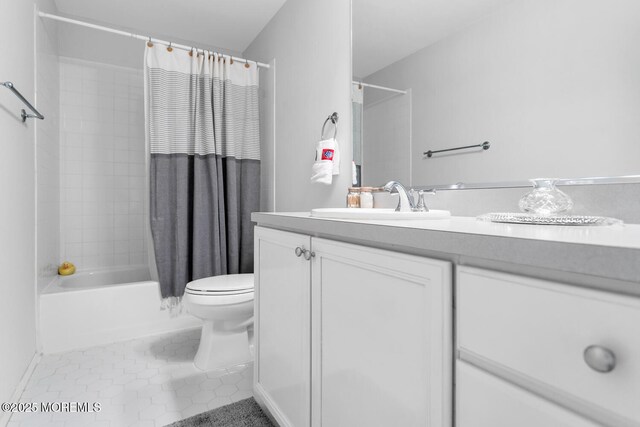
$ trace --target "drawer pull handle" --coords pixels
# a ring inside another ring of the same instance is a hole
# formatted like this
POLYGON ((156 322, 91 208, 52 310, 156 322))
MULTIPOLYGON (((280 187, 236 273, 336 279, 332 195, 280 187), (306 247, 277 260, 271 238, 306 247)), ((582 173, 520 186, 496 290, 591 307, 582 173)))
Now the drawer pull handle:
POLYGON ((304 252, 304 256, 305 260, 309 260, 313 257, 315 257, 315 252, 312 252, 308 250, 305 250, 304 252))
POLYGON ((616 367, 616 356, 612 351, 604 347, 595 345, 591 345, 584 350, 583 356, 586 363, 590 368, 598 372, 605 373, 611 372, 616 367))
POLYGON ((300 247, 296 247, 295 249, 295 253, 297 257, 303 256, 301 255, 304 253, 304 249, 303 249, 300 247))

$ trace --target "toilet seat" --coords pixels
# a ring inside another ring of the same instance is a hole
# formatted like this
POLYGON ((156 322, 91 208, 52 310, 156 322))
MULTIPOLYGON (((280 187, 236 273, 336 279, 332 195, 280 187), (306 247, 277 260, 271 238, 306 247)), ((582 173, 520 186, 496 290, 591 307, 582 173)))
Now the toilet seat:
POLYGON ((185 292, 192 295, 211 296, 228 296, 250 294, 254 292, 254 274, 233 274, 231 275, 225 275, 208 277, 189 282, 186 286, 185 292))
POLYGON ((187 288, 184 292, 192 295, 213 296, 211 297, 220 296, 229 296, 249 294, 255 293, 253 289, 242 291, 220 291, 194 290, 187 288))

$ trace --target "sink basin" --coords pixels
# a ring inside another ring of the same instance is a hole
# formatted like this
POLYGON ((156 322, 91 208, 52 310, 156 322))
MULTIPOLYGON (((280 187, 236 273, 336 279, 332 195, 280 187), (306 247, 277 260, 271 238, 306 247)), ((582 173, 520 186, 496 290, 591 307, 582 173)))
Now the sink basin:
POLYGON ((396 212, 395 209, 369 208, 319 208, 311 210, 311 216, 319 218, 344 219, 377 220, 427 220, 446 219, 450 217, 450 212, 445 210, 431 210, 428 212, 396 212))

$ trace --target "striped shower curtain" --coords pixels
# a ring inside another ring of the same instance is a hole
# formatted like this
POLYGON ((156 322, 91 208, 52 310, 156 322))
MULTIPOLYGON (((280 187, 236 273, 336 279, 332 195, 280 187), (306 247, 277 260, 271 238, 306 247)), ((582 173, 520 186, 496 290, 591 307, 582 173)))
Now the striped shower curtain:
POLYGON ((163 307, 173 308, 179 305, 187 283, 195 279, 222 274, 248 273, 253 271, 253 229, 249 216, 259 208, 260 156, 257 65, 231 61, 214 53, 177 50, 171 51, 157 44, 145 49, 145 109, 147 142, 150 155, 150 223, 163 307))

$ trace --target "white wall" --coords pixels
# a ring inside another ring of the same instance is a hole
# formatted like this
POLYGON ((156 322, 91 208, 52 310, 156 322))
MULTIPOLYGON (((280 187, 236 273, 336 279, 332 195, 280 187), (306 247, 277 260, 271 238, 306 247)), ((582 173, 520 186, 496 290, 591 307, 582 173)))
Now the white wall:
MULTIPOLYGON (((35 229, 36 223, 35 138, 35 122, 31 118, 24 125, 19 116, 23 104, 8 90, 1 86, 0 91, 0 144, 2 148, 0 159, 0 198, 3 202, 0 212, 0 269, 2 275, 0 285, 0 334, 3 343, 0 347, 0 401, 9 401, 20 380, 32 359, 36 348, 35 314, 36 276, 36 242, 35 229)), ((50 10, 54 8, 52 1, 3 1, 0 16, 0 39, 11 42, 0 43, 0 79, 12 81, 27 99, 33 101, 35 97, 34 3, 50 10)), ((43 110, 46 118, 50 111, 43 110)))
MULTIPOLYGON (((289 0, 285 4, 253 42, 244 53, 244 57, 265 62, 275 59, 275 166, 275 210, 280 211, 302 211, 316 207, 345 206, 346 191, 351 179, 351 50, 350 35, 351 27, 350 2, 342 0, 315 1, 311 0, 289 0), (340 116, 338 137, 342 156, 341 174, 335 177, 332 186, 312 185, 309 180, 311 167, 314 160, 314 148, 324 120, 335 110, 340 116)), ((272 150, 273 143, 272 135, 262 133, 262 150, 272 150)), ((273 168, 270 157, 262 154, 262 168, 273 168)), ((266 83, 263 77, 265 73, 261 71, 261 85, 266 83)))
POLYGON ((146 219, 144 215, 145 175, 145 153, 143 79, 142 70, 62 57, 60 63, 61 167, 60 201, 61 205, 61 258, 74 263, 80 271, 117 266, 140 265, 147 263, 147 243, 145 237, 146 219))
POLYGON ((275 106, 276 62, 273 58, 270 63, 270 68, 262 68, 259 72, 259 98, 260 120, 261 154, 261 165, 260 192, 261 196, 260 211, 275 211, 275 196, 276 192, 275 183, 275 125, 276 115, 275 106))
POLYGON ((518 180, 542 176, 572 177, 635 174, 639 173, 640 146, 637 142, 640 131, 640 33, 636 30, 640 17, 640 2, 633 0, 517 0, 480 22, 366 78, 367 82, 413 91, 413 185, 518 180), (487 140, 492 143, 490 151, 469 153, 423 159, 422 151, 480 143, 487 140))

